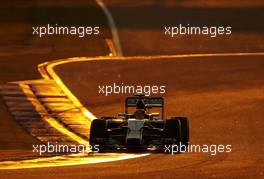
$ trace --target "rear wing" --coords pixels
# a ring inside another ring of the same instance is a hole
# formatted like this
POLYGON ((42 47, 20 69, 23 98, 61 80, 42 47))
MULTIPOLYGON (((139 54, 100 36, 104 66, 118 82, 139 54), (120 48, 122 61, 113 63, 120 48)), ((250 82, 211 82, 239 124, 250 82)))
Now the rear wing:
POLYGON ((127 113, 127 108, 130 107, 136 107, 136 105, 138 101, 139 100, 143 100, 147 108, 149 107, 154 108, 162 108, 162 117, 163 119, 164 107, 164 99, 161 97, 127 97, 125 103, 125 110, 127 113))
POLYGON ((129 97, 127 98, 126 99, 126 107, 136 107, 136 105, 138 101, 139 99, 140 101, 140 99, 144 101, 145 105, 148 107, 158 107, 162 108, 164 105, 164 99, 160 97, 149 98, 145 97, 140 98, 136 97, 129 97))

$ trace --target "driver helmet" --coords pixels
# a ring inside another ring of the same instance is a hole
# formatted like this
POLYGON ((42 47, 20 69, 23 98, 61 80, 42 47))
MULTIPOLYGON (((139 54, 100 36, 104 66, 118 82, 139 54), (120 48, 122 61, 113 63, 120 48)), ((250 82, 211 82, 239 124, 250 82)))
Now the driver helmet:
POLYGON ((136 120, 137 119, 144 119, 145 117, 146 111, 143 109, 139 109, 137 110, 136 110, 134 114, 136 120))
POLYGON ((146 107, 144 101, 140 99, 140 100, 137 101, 136 105, 136 109, 144 109, 145 111, 146 107))

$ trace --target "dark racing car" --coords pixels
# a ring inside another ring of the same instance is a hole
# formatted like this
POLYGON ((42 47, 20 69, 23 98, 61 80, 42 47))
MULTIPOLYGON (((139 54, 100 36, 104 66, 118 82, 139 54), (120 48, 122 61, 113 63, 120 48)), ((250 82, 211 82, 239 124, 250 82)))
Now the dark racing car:
POLYGON ((143 95, 135 95, 134 97, 130 97, 126 98, 125 103, 125 112, 118 114, 118 117, 114 117, 108 116, 93 120, 91 125, 90 134, 90 144, 94 146, 98 145, 100 150, 111 149, 143 149, 164 147, 164 145, 177 145, 179 144, 184 145, 188 145, 189 139, 189 128, 188 119, 185 117, 175 117, 168 119, 164 119, 164 99, 161 97, 147 97, 143 95), (150 111, 155 110, 153 109, 161 111, 158 113, 151 113, 150 111), (133 114, 128 112, 133 111, 133 114))

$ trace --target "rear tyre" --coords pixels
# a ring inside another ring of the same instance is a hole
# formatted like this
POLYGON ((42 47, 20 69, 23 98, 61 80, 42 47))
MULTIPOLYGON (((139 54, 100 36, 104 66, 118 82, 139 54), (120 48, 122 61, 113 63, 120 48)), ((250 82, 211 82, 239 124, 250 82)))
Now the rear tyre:
POLYGON ((105 146, 104 141, 105 138, 107 138, 106 127, 106 121, 104 120, 97 119, 93 120, 91 125, 90 132, 90 145, 94 146, 92 147, 94 148, 97 144, 100 152, 104 150, 105 146))
POLYGON ((189 143, 189 123, 187 118, 185 117, 176 117, 175 119, 179 120, 181 124, 181 139, 180 143, 181 142, 180 146, 181 148, 181 152, 187 151, 189 143))
POLYGON ((166 120, 165 125, 165 127, 163 133, 163 138, 168 139, 168 141, 164 143, 169 144, 176 144, 180 142, 181 138, 181 124, 179 120, 175 119, 168 119, 170 120, 166 120))
POLYGON ((177 117, 174 119, 178 119, 180 121, 181 125, 181 143, 186 146, 188 145, 189 141, 189 122, 187 118, 185 117, 177 117))

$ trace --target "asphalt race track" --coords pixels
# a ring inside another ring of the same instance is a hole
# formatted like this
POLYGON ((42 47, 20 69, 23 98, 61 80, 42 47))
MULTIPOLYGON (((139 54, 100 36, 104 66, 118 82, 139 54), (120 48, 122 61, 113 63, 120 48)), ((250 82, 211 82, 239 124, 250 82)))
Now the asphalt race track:
POLYGON ((261 176, 263 167, 262 161, 263 144, 260 142, 263 141, 262 130, 263 125, 261 121, 264 114, 261 109, 264 101, 264 82, 262 69, 264 65, 263 56, 231 57, 208 57, 177 59, 143 60, 117 61, 98 61, 82 63, 70 64, 63 66, 58 66, 58 72, 62 78, 78 98, 97 116, 101 116, 106 114, 113 115, 123 111, 123 101, 125 96, 113 95, 106 97, 98 94, 98 84, 104 84, 119 83, 123 82, 129 85, 137 80, 137 84, 163 84, 167 86, 165 98, 165 105, 166 117, 178 115, 188 116, 190 120, 191 143, 196 144, 232 144, 232 153, 219 153, 213 157, 208 154, 195 153, 181 154, 172 156, 167 154, 154 154, 150 156, 142 158, 119 162, 115 165, 110 164, 106 166, 111 168, 105 174, 125 177, 129 173, 134 176, 158 177, 161 176, 168 177, 177 176, 198 177, 202 178, 209 177, 220 176, 224 178, 235 177, 240 178, 261 176), (67 71, 76 71, 78 68, 78 72, 69 75, 67 71), (118 164, 124 169, 115 168, 118 164), (77 79, 73 84, 73 79, 77 79))
POLYGON ((193 177, 197 178, 216 177, 226 178, 233 177, 239 178, 250 177, 260 177, 263 173, 263 153, 262 119, 263 113, 262 108, 264 100, 263 91, 263 56, 255 56, 231 57, 206 57, 179 59, 132 60, 122 61, 97 61, 74 63, 56 67, 56 70, 66 84, 82 102, 87 101, 87 106, 97 116, 108 114, 114 114, 122 110, 123 104, 123 96, 111 96, 106 98, 101 95, 96 94, 97 85, 109 82, 118 82, 116 76, 120 75, 121 79, 128 83, 138 78, 134 74, 140 76, 144 74, 144 78, 140 78, 139 83, 159 83, 167 85, 166 102, 166 116, 181 115, 188 116, 190 120, 191 144, 232 144, 232 151, 228 153, 218 153, 214 156, 207 153, 192 153, 169 155, 171 154, 153 154, 140 158, 106 163, 66 167, 1 171, 1 175, 31 177, 36 176, 77 177, 109 177, 120 178, 141 177, 145 178, 193 177), (76 71, 69 75, 68 71, 76 71), (102 65, 107 67, 102 70, 102 65), (122 66, 116 64, 122 62, 122 66))

